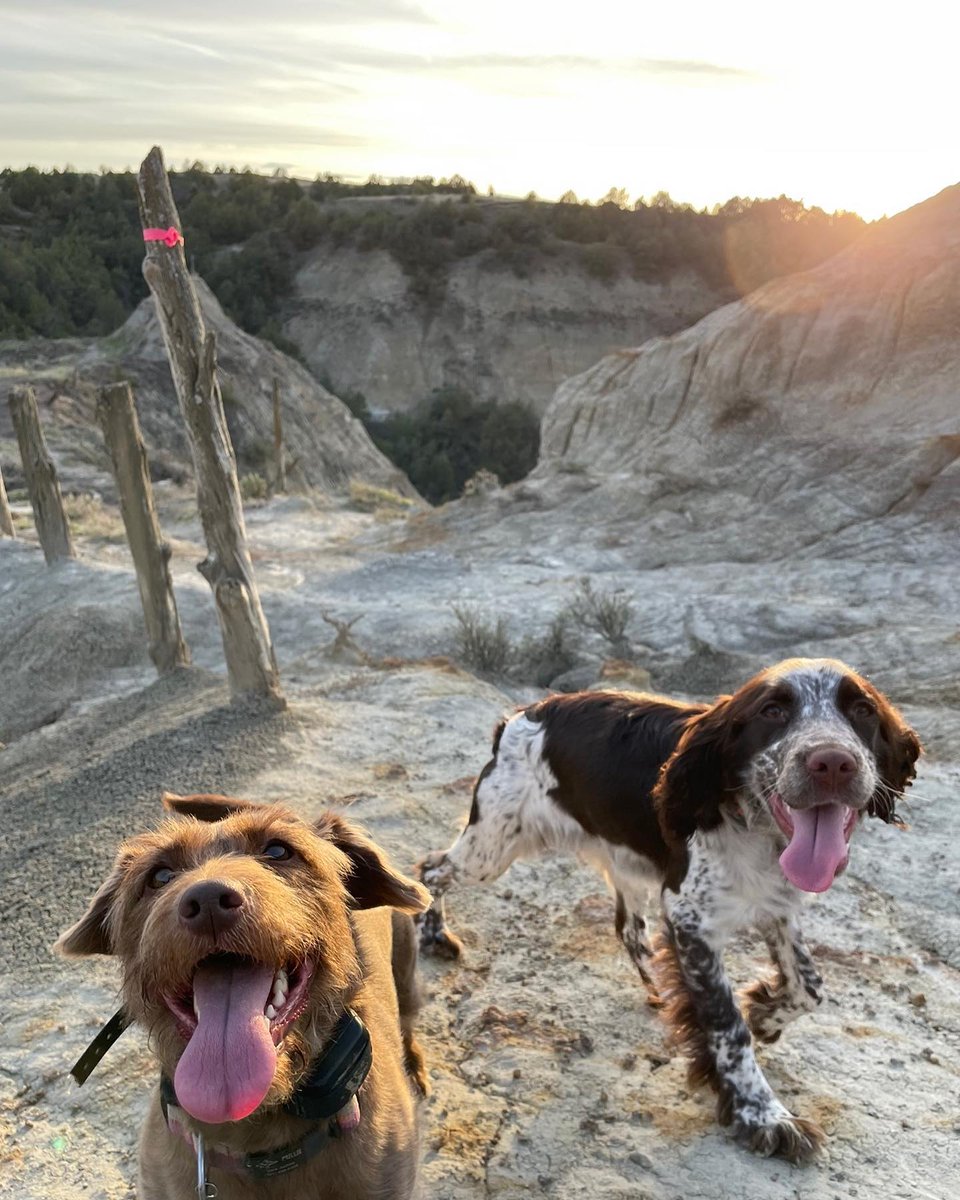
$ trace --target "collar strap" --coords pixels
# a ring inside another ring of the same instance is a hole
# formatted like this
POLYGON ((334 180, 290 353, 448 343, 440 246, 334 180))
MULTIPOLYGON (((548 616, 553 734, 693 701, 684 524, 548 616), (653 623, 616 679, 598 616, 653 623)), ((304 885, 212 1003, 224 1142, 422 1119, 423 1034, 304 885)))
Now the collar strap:
MULTIPOLYGON (((310 1071, 284 1109, 289 1114, 309 1120, 318 1120, 333 1116, 342 1110, 363 1084, 372 1063, 372 1050, 369 1033, 361 1019, 349 1008, 337 1023, 326 1047, 314 1061, 310 1071)), ((110 1048, 132 1021, 121 1007, 102 1028, 69 1071, 81 1087, 110 1048)), ((176 1104, 176 1097, 172 1083, 162 1078, 170 1092, 170 1102, 176 1104)))
MULTIPOLYGON (((330 1141, 342 1136, 336 1120, 329 1120, 312 1129, 299 1140, 272 1150, 254 1153, 244 1153, 218 1143, 208 1143, 205 1148, 207 1166, 258 1179, 265 1179, 287 1174, 297 1169, 318 1155, 330 1141)), ((161 1077, 160 1093, 161 1107, 168 1130, 182 1138, 191 1149, 195 1150, 194 1135, 190 1128, 185 1114, 176 1103, 172 1084, 165 1077, 161 1077)))
MULTIPOLYGON (((372 1062, 372 1049, 369 1033, 361 1019, 349 1008, 337 1023, 325 1047, 313 1062, 309 1072, 290 1099, 281 1108, 285 1114, 311 1121, 320 1121, 342 1115, 342 1125, 347 1118, 343 1111, 348 1108, 365 1080, 372 1062)), ((180 1107, 172 1081, 163 1074, 161 1080, 161 1103, 166 1113, 166 1106, 180 1107)))
POLYGON ((81 1087, 109 1049, 131 1023, 124 1009, 120 1008, 102 1028, 71 1069, 70 1073, 81 1087))

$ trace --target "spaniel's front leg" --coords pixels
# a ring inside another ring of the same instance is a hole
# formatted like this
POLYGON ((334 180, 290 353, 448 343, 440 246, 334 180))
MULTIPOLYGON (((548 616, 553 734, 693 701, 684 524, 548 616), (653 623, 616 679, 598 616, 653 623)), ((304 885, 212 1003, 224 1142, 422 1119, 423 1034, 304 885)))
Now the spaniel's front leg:
POLYGON ((721 961, 724 938, 716 934, 700 878, 701 889, 696 896, 668 890, 664 890, 664 930, 656 961, 657 977, 666 1017, 680 1046, 691 1056, 691 1081, 710 1084, 718 1094, 718 1120, 731 1126, 734 1136, 758 1153, 799 1162, 814 1156, 824 1136, 815 1124, 793 1116, 776 1097, 754 1057, 750 1032, 740 1011, 721 961))
POLYGON ((794 920, 781 919, 770 922, 763 931, 777 973, 774 979, 756 981, 743 992, 745 1017, 752 1033, 760 1041, 770 1043, 777 1041, 784 1028, 798 1017, 817 1008, 823 1000, 823 981, 804 943, 798 924, 794 920))

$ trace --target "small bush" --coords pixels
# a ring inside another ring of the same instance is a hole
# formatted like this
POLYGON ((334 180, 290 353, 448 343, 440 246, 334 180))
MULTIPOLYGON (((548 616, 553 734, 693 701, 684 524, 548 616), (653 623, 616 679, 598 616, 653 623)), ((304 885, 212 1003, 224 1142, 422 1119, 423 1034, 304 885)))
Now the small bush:
POLYGON ((457 657, 461 662, 478 671, 490 675, 502 675, 513 657, 514 652, 503 617, 498 617, 495 623, 487 619, 475 608, 463 605, 453 605, 452 610, 457 623, 454 636, 457 657))
POLYGON ((352 507, 362 512, 381 512, 389 510, 398 514, 407 512, 413 506, 413 501, 390 489, 373 485, 352 479, 349 486, 349 496, 352 507))
POLYGON ((105 508, 100 497, 94 494, 78 493, 66 495, 63 499, 63 506, 72 532, 77 535, 108 540, 122 540, 125 535, 121 519, 118 513, 105 508))
POLYGON ((612 590, 595 592, 589 579, 582 579, 579 585, 577 594, 568 606, 566 612, 576 624, 603 637, 617 658, 628 658, 630 653, 629 641, 626 636, 626 629, 632 614, 633 601, 621 592, 612 590))
POLYGON ((241 476, 239 482, 241 497, 245 502, 261 500, 265 500, 268 495, 268 485, 264 476, 256 472, 252 472, 241 476))
POLYGON ((462 498, 488 495, 500 489, 500 481, 497 475, 486 468, 481 468, 467 480, 463 487, 462 498))
POLYGON ((519 648, 520 670, 522 677, 540 687, 546 687, 559 675, 571 669, 578 661, 578 640, 568 612, 561 612, 553 618, 543 635, 526 638, 519 648))

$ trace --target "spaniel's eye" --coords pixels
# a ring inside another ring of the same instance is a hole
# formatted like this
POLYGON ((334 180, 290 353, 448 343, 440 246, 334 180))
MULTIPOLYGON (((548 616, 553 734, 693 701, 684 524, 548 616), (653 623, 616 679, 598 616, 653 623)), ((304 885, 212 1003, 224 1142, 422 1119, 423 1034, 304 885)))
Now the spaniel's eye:
POLYGON ((761 718, 774 722, 783 723, 788 719, 788 709, 783 703, 777 702, 770 702, 764 706, 760 713, 761 718))
POLYGON ((851 706, 851 715, 858 718, 868 718, 873 716, 876 712, 875 705, 869 700, 865 698, 858 698, 851 706))
POLYGON ((263 848, 262 857, 275 861, 279 861, 289 859, 293 856, 293 852, 291 848, 281 841, 272 841, 263 848))
POLYGON ((174 879, 176 872, 165 866, 160 866, 151 873, 148 879, 148 885, 150 888, 157 889, 164 887, 174 879))

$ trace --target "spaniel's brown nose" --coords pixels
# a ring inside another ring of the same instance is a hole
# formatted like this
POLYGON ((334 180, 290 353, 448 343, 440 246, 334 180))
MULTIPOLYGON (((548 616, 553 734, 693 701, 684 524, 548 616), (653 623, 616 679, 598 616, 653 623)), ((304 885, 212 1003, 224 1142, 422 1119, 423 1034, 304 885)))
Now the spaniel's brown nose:
POLYGON ((836 792, 849 784, 858 772, 857 761, 850 752, 834 747, 824 747, 811 752, 806 759, 807 770, 816 786, 826 791, 836 792))
POLYGON ((178 914, 181 925, 197 936, 215 938, 220 934, 226 932, 236 924, 241 914, 243 898, 240 892, 221 881, 209 880, 193 884, 183 895, 179 903, 178 914))

